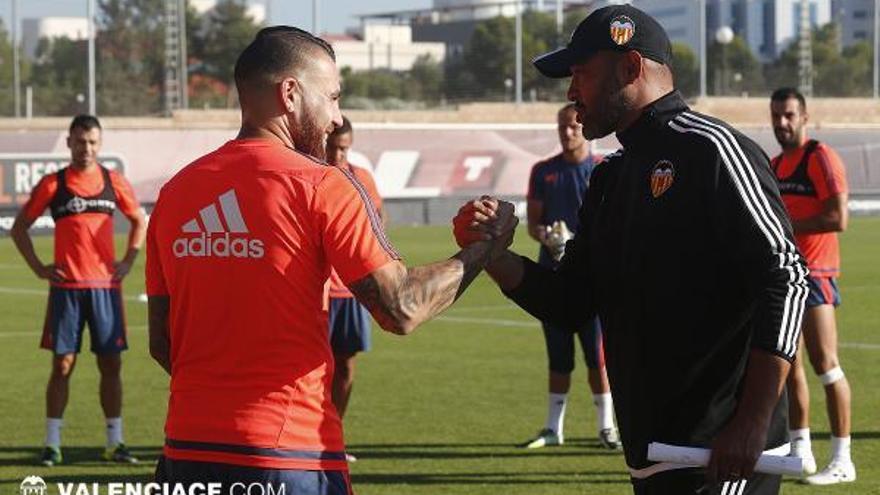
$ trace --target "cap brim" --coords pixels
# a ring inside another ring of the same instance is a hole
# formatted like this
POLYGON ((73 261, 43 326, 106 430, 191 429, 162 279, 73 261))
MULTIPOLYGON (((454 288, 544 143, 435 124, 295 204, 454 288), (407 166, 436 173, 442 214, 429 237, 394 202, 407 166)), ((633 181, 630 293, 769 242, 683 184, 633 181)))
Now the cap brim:
POLYGON ((563 47, 553 51, 540 55, 532 60, 532 64, 542 75, 552 78, 563 78, 572 76, 571 67, 574 63, 575 58, 571 50, 567 47, 563 47))

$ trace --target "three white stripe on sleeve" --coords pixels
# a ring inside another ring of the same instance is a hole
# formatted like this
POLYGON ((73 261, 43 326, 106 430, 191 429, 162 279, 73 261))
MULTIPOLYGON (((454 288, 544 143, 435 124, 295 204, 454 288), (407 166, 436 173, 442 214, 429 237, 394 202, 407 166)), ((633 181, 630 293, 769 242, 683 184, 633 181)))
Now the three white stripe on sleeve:
POLYGON ((808 293, 806 281, 807 270, 798 261, 800 256, 793 242, 785 237, 781 221, 774 213, 748 159, 736 139, 728 129, 689 112, 684 112, 668 123, 671 128, 682 133, 694 133, 707 138, 714 144, 730 176, 746 207, 778 257, 779 267, 789 272, 788 286, 776 349, 791 358, 795 354, 803 316, 803 305, 808 293))

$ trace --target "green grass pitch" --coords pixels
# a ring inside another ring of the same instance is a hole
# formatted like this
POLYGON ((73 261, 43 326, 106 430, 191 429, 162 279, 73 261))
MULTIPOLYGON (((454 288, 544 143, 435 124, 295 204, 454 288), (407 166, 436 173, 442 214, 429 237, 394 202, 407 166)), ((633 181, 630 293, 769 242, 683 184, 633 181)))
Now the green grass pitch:
MULTIPOLYGON (((354 393, 345 426, 348 448, 361 459, 350 467, 357 494, 631 494, 623 456, 598 449, 595 439, 593 410, 580 357, 567 418, 567 444, 558 448, 524 451, 512 447, 537 431, 544 421, 547 377, 543 341, 539 327, 526 313, 511 305, 483 275, 453 308, 405 339, 374 330, 374 350, 360 356, 354 393)), ((112 465, 97 461, 104 441, 103 424, 97 396, 97 372, 92 354, 83 353, 74 375, 63 433, 65 465, 49 469, 35 464, 44 435, 44 393, 51 355, 37 348, 45 307, 46 288, 27 268, 8 237, 0 238, 0 451, 0 495, 17 494, 19 483, 28 475, 40 475, 49 483, 51 495, 56 495, 55 482, 147 481, 161 448, 168 380, 147 354, 146 305, 135 301, 143 286, 143 256, 125 284, 131 350, 123 356, 125 439, 143 461, 135 466, 112 465)), ((853 446, 859 481, 848 486, 808 487, 787 479, 782 490, 787 494, 880 493, 880 380, 880 264, 877 260, 880 243, 880 218, 854 218, 843 238, 844 277, 840 280, 844 304, 838 311, 842 364, 853 387, 853 446)), ((454 247, 447 227, 392 228, 391 237, 410 265, 427 262, 450 255, 454 247)), ((829 438, 823 398, 817 378, 810 373, 815 451, 820 465, 828 460, 829 438)), ((516 247, 522 253, 535 254, 536 246, 521 228, 516 247)), ((45 261, 51 250, 50 238, 38 238, 36 244, 45 261)))

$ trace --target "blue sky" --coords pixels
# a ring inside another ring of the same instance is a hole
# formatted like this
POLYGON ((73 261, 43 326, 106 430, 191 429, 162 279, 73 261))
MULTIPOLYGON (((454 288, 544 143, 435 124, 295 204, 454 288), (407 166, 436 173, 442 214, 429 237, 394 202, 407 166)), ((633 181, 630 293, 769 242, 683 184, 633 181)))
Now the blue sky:
MULTIPOLYGON (((357 20, 354 16, 358 14, 425 8, 432 5, 432 0, 371 0, 367 2, 363 0, 320 0, 320 22, 323 32, 341 33, 348 27, 357 26, 357 20)), ((276 24, 290 24, 312 30, 312 0, 248 0, 255 3, 271 1, 271 23, 276 24)), ((19 0, 20 17, 65 16, 86 16, 86 0, 19 0)), ((0 0, 0 15, 3 19, 4 25, 9 26, 12 0, 0 0)))

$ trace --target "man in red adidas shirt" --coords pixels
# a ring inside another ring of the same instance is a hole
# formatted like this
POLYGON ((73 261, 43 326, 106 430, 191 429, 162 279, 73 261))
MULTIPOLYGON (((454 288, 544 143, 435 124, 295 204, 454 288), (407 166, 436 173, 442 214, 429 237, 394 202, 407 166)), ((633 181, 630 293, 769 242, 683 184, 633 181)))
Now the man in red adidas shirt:
POLYGON ((332 267, 384 329, 404 335, 452 304, 481 270, 493 247, 506 246, 512 236, 500 234, 515 224, 512 205, 502 202, 494 241, 477 243, 440 262, 407 269, 385 236, 379 216, 363 187, 345 170, 324 163, 326 136, 342 123, 338 105, 340 86, 333 50, 326 42, 294 27, 278 26, 261 30, 235 63, 235 78, 242 109, 242 126, 237 138, 184 168, 163 187, 149 225, 147 240, 147 282, 151 354, 171 376, 165 447, 155 475, 159 482, 268 483, 298 495, 351 493, 340 420, 329 396, 334 364, 327 334, 327 313, 322 311, 324 286, 332 267))
MULTIPOLYGON (((335 370, 332 387, 332 399, 340 418, 344 417, 353 387, 356 355, 363 351, 368 351, 371 346, 371 336, 370 319, 368 312, 356 299, 335 270, 331 270, 331 276, 328 282, 328 303, 330 341, 335 363, 335 370)), ((348 154, 353 142, 353 129, 350 121, 343 115, 343 124, 327 136, 326 155, 327 161, 330 165, 346 169, 364 188, 384 223, 385 218, 383 204, 371 172, 364 168, 352 165, 348 160, 348 154)), ((350 463, 357 459, 349 452, 346 456, 350 463)))
POLYGON ((122 394, 120 353, 127 348, 121 288, 121 281, 128 274, 144 240, 146 221, 129 184, 121 175, 102 166, 96 161, 101 145, 101 125, 94 116, 82 115, 73 118, 66 143, 72 152, 69 167, 44 177, 37 185, 15 221, 11 233, 13 240, 34 273, 51 284, 41 347, 53 351, 52 370, 46 392, 47 418, 45 448, 40 462, 49 467, 62 461, 60 446, 62 418, 68 397, 69 382, 81 345, 85 322, 89 325, 92 352, 96 354, 101 377, 100 395, 107 426, 107 448, 103 458, 119 462, 137 462, 123 444, 121 412, 122 394), (45 265, 35 253, 28 229, 48 207, 55 222, 54 263, 45 265), (113 212, 118 208, 131 223, 127 252, 121 261, 116 262, 113 235, 113 212))
POLYGON ((838 359, 835 307, 841 303, 836 281, 840 270, 840 258, 837 233, 845 230, 848 218, 848 191, 844 166, 838 154, 826 144, 807 138, 808 115, 805 98, 795 88, 780 88, 771 95, 771 118, 775 136, 783 151, 771 161, 784 203, 791 220, 798 247, 806 260, 810 271, 809 288, 803 320, 802 333, 811 365, 824 386, 831 429, 831 458, 827 467, 819 472, 812 452, 809 425, 809 393, 800 348, 788 379, 790 435, 793 455, 803 459, 807 483, 821 485, 855 481, 856 473, 850 454, 851 391, 838 359))

